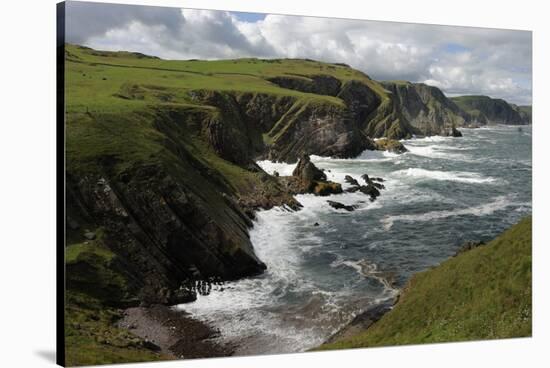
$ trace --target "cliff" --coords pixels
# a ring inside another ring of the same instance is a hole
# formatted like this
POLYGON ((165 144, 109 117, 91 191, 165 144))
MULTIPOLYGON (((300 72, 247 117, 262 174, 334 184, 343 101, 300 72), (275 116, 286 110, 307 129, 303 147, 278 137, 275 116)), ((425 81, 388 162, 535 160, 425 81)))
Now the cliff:
MULTIPOLYGON (((387 149, 371 139, 381 137, 399 139, 418 134, 448 134, 450 127, 470 124, 472 112, 463 112, 464 106, 477 107, 472 98, 448 100, 438 88, 406 82, 378 82, 344 64, 330 64, 301 59, 186 61, 161 60, 134 53, 97 51, 82 46, 66 45, 67 79, 66 145, 67 155, 67 215, 71 243, 85 242, 84 233, 104 233, 103 242, 125 266, 129 290, 135 300, 169 303, 179 301, 174 295, 189 279, 233 279, 262 272, 266 267, 254 254, 248 233, 255 210, 283 204, 296 209, 299 205, 277 179, 265 173, 254 162, 260 158, 292 163, 309 154, 338 157, 354 157, 366 149, 387 149)), ((484 105, 479 116, 492 122, 506 115, 506 121, 516 121, 519 112, 504 102, 485 98, 493 103, 484 105)), ((179 291, 181 301, 192 298, 193 290, 186 294, 179 291)), ((530 112, 523 108, 523 117, 530 112)))
POLYGON ((507 102, 501 99, 496 99, 485 96, 460 96, 451 98, 461 109, 471 115, 473 120, 480 124, 531 124, 531 110, 530 106, 521 107, 507 102))
MULTIPOLYGON (((66 144, 68 251, 80 244, 108 249, 115 259, 107 267, 124 279, 124 290, 115 293, 118 297, 100 298, 109 304, 156 303, 172 304, 194 299, 194 280, 229 280, 262 272, 266 267, 254 254, 248 233, 255 210, 280 205, 296 209, 300 206, 277 179, 265 173, 254 162, 261 157, 279 161, 295 162, 306 153, 339 157, 353 157, 365 150, 379 148, 366 133, 372 116, 384 116, 389 98, 382 86, 365 75, 344 65, 327 64, 306 60, 267 60, 247 59, 223 61, 167 61, 127 52, 101 52, 80 46, 66 45, 67 75, 66 144)), ((376 133, 401 138, 410 134, 412 127, 404 122, 389 122, 387 130, 376 133)), ((88 280, 80 279, 69 284, 80 292, 94 294, 93 272, 88 280)), ((98 268, 85 257, 70 268, 85 269, 98 268)))
MULTIPOLYGON (((146 348, 147 344, 108 326, 117 318, 116 308, 157 303, 171 305, 193 300, 198 292, 205 292, 202 281, 214 282, 235 279, 264 272, 266 266, 255 254, 248 233, 255 211, 283 205, 294 210, 300 207, 283 179, 266 174, 254 161, 262 158, 293 163, 310 154, 345 158, 356 156, 366 149, 390 149, 401 152, 404 146, 392 140, 410 137, 415 134, 444 134, 449 125, 462 125, 463 114, 436 88, 420 85, 393 85, 376 82, 363 73, 343 64, 331 64, 299 59, 270 60, 248 59, 208 61, 193 60, 179 61, 164 60, 134 53, 97 51, 82 46, 66 45, 66 210, 67 323, 72 334, 71 346, 79 347, 71 355, 76 363, 91 363, 78 360, 79 349, 93 350, 107 362, 160 358, 146 348), (116 338, 124 349, 113 352, 113 345, 98 342, 116 338), (92 331, 79 332, 83 320, 92 331), (100 311, 104 311, 99 321, 93 320, 100 311), (392 139, 374 141, 379 136, 392 139), (121 357, 128 351, 135 355, 121 357)), ((321 183, 326 187, 338 190, 337 183, 321 183)))
POLYGON ((401 294, 397 303, 389 312, 387 307, 370 311, 364 316, 358 316, 354 322, 318 350, 322 350, 457 341, 478 340, 532 336, 532 302, 531 277, 532 222, 530 217, 521 221, 487 244, 470 244, 454 257, 433 268, 415 275, 401 294))
POLYGON ((419 83, 413 83, 402 81, 395 81, 391 82, 382 82, 382 84, 391 94, 392 98, 395 102, 396 110, 420 132, 426 135, 444 135, 448 133, 452 127, 468 125, 473 122, 470 115, 461 110, 452 100, 447 98, 438 88, 419 83))

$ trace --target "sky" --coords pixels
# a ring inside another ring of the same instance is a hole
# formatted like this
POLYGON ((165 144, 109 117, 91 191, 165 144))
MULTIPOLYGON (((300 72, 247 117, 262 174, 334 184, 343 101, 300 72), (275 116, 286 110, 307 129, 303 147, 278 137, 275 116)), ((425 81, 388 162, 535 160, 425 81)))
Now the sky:
POLYGON ((362 71, 377 80, 405 80, 424 83, 438 87, 448 96, 481 94, 503 99, 516 104, 532 104, 532 32, 523 31, 358 20, 191 9, 68 1, 66 11, 66 41, 102 50, 121 50, 139 52, 167 59, 216 59, 249 57, 266 58, 308 58, 326 62, 342 62, 362 71))

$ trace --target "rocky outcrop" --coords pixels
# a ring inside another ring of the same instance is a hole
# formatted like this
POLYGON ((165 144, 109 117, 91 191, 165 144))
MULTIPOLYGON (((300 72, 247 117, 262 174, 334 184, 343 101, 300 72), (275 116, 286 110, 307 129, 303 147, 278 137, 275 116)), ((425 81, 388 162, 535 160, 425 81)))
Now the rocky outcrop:
POLYGON ((279 180, 289 192, 295 194, 312 193, 319 196, 327 196, 331 194, 338 194, 343 192, 341 185, 327 180, 326 174, 312 163, 308 155, 303 155, 298 162, 296 167, 293 172, 292 176, 286 177, 279 177, 279 180))
POLYGON ((400 154, 401 153, 408 152, 406 148, 402 143, 397 140, 384 138, 380 139, 376 140, 375 139, 374 144, 377 150, 383 151, 387 151, 400 154))
POLYGON ((296 102, 267 134, 271 141, 267 153, 267 158, 274 161, 296 162, 302 154, 313 154, 324 156, 347 158, 354 157, 367 149, 372 149, 372 142, 361 130, 357 122, 350 118, 349 114, 345 107, 336 104, 314 101, 296 102))
POLYGON ((339 202, 328 200, 327 199, 327 203, 333 208, 339 210, 337 209, 342 209, 347 211, 349 212, 354 211, 356 207, 352 205, 346 205, 339 202))
POLYGON ((345 181, 351 185, 346 191, 351 193, 360 192, 364 194, 369 196, 371 201, 374 201, 381 194, 379 190, 385 189, 385 186, 379 182, 383 182, 383 178, 370 178, 366 173, 360 177, 365 181, 366 185, 361 185, 357 180, 350 176, 346 174, 345 181))

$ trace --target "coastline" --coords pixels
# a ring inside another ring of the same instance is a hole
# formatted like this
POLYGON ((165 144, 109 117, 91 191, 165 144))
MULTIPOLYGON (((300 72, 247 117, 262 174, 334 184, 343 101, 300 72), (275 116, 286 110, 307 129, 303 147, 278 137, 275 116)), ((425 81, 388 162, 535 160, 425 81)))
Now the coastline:
POLYGON ((122 319, 118 321, 117 326, 125 329, 145 340, 147 349, 161 352, 174 359, 194 359, 212 357, 226 357, 232 355, 235 347, 215 343, 211 339, 220 333, 217 329, 195 318, 183 311, 177 311, 170 307, 162 305, 154 305, 150 307, 132 307, 124 310, 122 319))
POLYGON ((357 316, 353 321, 312 351, 386 346, 512 338, 532 336, 531 273, 532 218, 527 216, 489 242, 467 243, 452 256, 437 266, 414 275, 400 292, 392 306, 371 309, 357 316))

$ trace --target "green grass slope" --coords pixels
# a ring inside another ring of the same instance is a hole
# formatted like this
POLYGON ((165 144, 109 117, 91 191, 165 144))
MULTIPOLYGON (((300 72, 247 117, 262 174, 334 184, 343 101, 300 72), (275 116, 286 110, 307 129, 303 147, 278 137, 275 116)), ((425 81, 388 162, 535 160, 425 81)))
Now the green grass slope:
POLYGON ((146 348, 144 340, 134 335, 127 330, 116 327, 116 323, 122 316, 119 308, 114 307, 112 303, 122 304, 128 297, 129 286, 126 275, 122 275, 115 265, 119 258, 104 245, 101 228, 96 231, 97 239, 85 241, 69 245, 66 249, 67 285, 65 312, 66 366, 75 366, 167 360, 172 358, 146 348))
POLYGON ((321 350, 459 341, 521 337, 531 336, 532 327, 531 248, 532 235, 531 230, 532 222, 530 217, 523 220, 486 245, 460 254, 427 271, 418 274, 413 277, 396 306, 370 328, 350 338, 321 346, 321 350))
POLYGON ((66 45, 68 93, 67 112, 104 111, 118 111, 132 110, 151 103, 186 105, 197 105, 186 93, 193 90, 207 90, 263 93, 296 97, 302 100, 316 100, 341 105, 343 101, 336 97, 303 92, 279 87, 267 80, 279 76, 306 78, 317 75, 329 75, 342 81, 357 80, 366 84, 382 96, 386 96, 383 87, 361 72, 345 66, 301 59, 277 59, 273 60, 245 59, 207 61, 203 60, 164 60, 127 52, 114 52, 98 51, 77 45, 66 45), (129 99, 126 93, 133 94, 138 98, 129 99), (140 81, 138 86, 130 81, 140 81))

